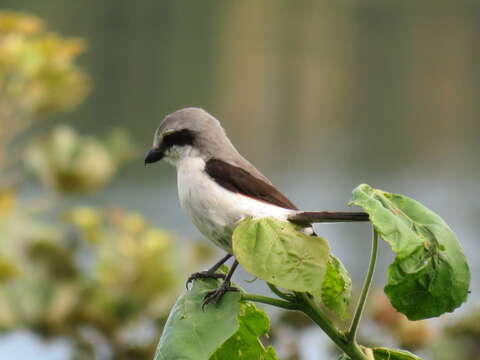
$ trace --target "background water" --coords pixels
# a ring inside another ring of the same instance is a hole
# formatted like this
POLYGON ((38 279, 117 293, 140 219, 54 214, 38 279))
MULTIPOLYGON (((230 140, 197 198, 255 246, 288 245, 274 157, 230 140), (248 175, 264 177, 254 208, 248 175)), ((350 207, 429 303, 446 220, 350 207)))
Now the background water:
MULTIPOLYGON (((118 126, 127 128, 142 149, 148 150, 155 128, 165 115, 181 107, 201 106, 219 118, 241 153, 250 160, 303 210, 346 210, 351 190, 360 183, 413 197, 439 213, 459 236, 472 268, 472 293, 463 310, 478 302, 479 276, 478 241, 480 210, 479 178, 480 92, 480 3, 476 1, 405 1, 399 2, 365 1, 185 1, 123 1, 0 0, 0 8, 28 11, 43 17, 52 28, 66 35, 84 37, 90 47, 82 61, 94 81, 94 90, 84 104, 74 113, 53 120, 67 121, 84 133, 99 134, 118 126)), ((155 224, 174 231, 186 240, 200 236, 179 207, 174 170, 165 164, 144 168, 141 156, 129 165, 106 192, 85 201, 123 207, 144 213, 155 224)), ((335 252, 350 270, 355 284, 361 281, 370 249, 370 228, 364 224, 318 225, 318 233, 329 239, 335 252)), ((31 359, 30 349, 36 348, 36 359, 61 359, 62 344, 57 344, 46 354, 37 352, 39 345, 22 334, 13 340, 8 337, 0 342, 0 354, 15 354, 15 359, 31 359)), ((382 245, 375 285, 384 285, 385 270, 392 256, 386 245, 382 245)), ((251 277, 240 271, 236 276, 239 281, 251 277)))

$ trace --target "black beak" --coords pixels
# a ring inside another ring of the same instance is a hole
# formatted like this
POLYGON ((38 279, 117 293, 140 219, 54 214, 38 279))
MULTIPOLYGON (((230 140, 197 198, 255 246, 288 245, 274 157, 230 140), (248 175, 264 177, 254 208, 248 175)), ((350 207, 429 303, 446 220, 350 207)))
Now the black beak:
POLYGON ((152 149, 148 151, 145 157, 144 161, 145 165, 148 164, 157 162, 161 160, 164 156, 164 152, 160 149, 156 148, 152 148, 152 149))

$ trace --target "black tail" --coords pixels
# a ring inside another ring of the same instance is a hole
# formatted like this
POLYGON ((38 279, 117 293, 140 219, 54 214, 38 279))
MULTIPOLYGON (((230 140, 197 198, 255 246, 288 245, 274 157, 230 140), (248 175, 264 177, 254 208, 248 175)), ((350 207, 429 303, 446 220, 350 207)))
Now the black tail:
POLYGON ((335 212, 323 211, 321 212, 299 212, 288 217, 288 220, 297 223, 305 224, 318 223, 347 222, 362 222, 369 221, 369 215, 364 212, 335 212))

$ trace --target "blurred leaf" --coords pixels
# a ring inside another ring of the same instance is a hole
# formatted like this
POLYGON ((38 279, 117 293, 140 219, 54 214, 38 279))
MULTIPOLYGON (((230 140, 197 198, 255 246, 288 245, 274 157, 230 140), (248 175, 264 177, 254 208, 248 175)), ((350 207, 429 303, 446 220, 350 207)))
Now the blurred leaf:
POLYGON ((42 20, 35 16, 27 14, 22 14, 17 12, 9 11, 0 11, 0 34, 10 33, 33 34, 37 33, 44 29, 44 24, 42 20))
POLYGON ((393 194, 374 189, 364 183, 353 191, 353 196, 350 204, 361 206, 369 215, 371 221, 382 238, 391 245, 392 249, 397 255, 388 272, 388 281, 385 292, 396 309, 406 315, 410 320, 418 320, 438 316, 446 312, 450 312, 462 304, 467 298, 470 279, 469 268, 462 250, 455 236, 448 226, 439 216, 416 201, 403 195, 393 194))
POLYGON ((0 329, 10 331, 18 329, 26 329, 43 338, 66 337, 71 341, 75 354, 81 354, 85 348, 92 348, 92 343, 101 339, 115 356, 128 352, 143 353, 142 359, 153 353, 157 340, 152 334, 157 334, 162 329, 178 288, 184 285, 183 280, 190 261, 197 253, 194 249, 185 249, 193 253, 187 258, 180 257, 172 234, 151 226, 140 214, 127 212, 118 209, 108 210, 85 206, 73 208, 60 218, 66 220, 69 227, 65 227, 65 223, 53 221, 50 213, 47 222, 44 211, 39 213, 20 202, 13 213, 0 218, 0 279, 3 275, 2 290, 0 294, 0 329), (94 231, 96 241, 90 241, 94 231), (88 327, 88 334, 83 330, 88 327))
POLYGON ((71 208, 65 215, 65 220, 72 224, 80 231, 84 238, 90 242, 94 242, 101 241, 104 237, 102 233, 103 218, 101 213, 99 210, 92 207, 82 206, 71 208))
POLYGON ((75 63, 76 57, 84 51, 85 45, 82 40, 74 38, 64 38, 54 33, 46 32, 42 20, 27 14, 0 11, 0 34, 1 38, 0 47, 0 83, 2 83, 2 90, 0 94, 6 101, 1 104, 10 108, 10 110, 18 114, 40 116, 71 109, 83 100, 90 88, 89 80, 83 71, 75 63))
POLYGON ((321 297, 322 301, 329 309, 333 311, 342 318, 346 318, 348 314, 348 309, 351 301, 352 291, 352 285, 350 277, 347 271, 339 259, 332 255, 331 255, 327 265, 327 270, 324 281, 322 285, 321 297))
POLYGON ((372 348, 375 358, 375 360, 422 360, 422 359, 411 353, 407 351, 399 350, 384 348, 372 348))
POLYGON ((42 181, 46 185, 60 192, 91 192, 97 190, 111 179, 116 170, 116 166, 111 156, 101 143, 90 137, 78 135, 72 128, 62 125, 55 128, 46 140, 31 145, 27 150, 26 157, 27 163, 33 171, 42 181))
POLYGON ((327 266, 330 256, 330 249, 326 240, 320 237, 305 235, 293 224, 287 221, 282 221, 270 218, 253 219, 249 218, 240 222, 233 232, 233 251, 236 258, 243 268, 259 278, 289 290, 309 292, 316 296, 320 296, 324 277, 327 271, 327 266))
POLYGON ((22 158, 28 136, 23 137, 19 135, 27 135, 34 122, 45 116, 70 110, 83 101, 90 89, 90 81, 87 75, 76 63, 77 58, 85 49, 85 43, 79 38, 66 38, 46 30, 43 21, 34 16, 18 12, 6 11, 0 11, 0 117, 2 124, 9 124, 0 128, 0 167, 6 169, 0 176, 14 183, 18 182, 22 174, 17 171, 18 165, 18 159, 22 158), (15 151, 9 152, 17 139, 23 142, 22 146, 16 146, 15 151))
POLYGON ((131 159, 134 155, 137 149, 131 137, 125 129, 117 128, 109 132, 104 142, 109 152, 116 163, 123 163, 131 159))
POLYGON ((235 358, 246 359, 254 359, 273 360, 278 359, 273 348, 269 346, 266 350, 258 337, 267 334, 270 326, 269 320, 265 312, 257 308, 253 303, 247 302, 242 302, 238 316, 239 330, 219 348, 209 360, 237 359, 235 358))
POLYGON ((8 280, 12 279, 17 275, 19 271, 15 265, 6 258, 2 256, 0 256, 0 284, 8 281, 8 280))
POLYGON ((239 330, 239 324, 237 319, 240 309, 240 292, 229 292, 225 294, 218 306, 210 305, 203 312, 202 307, 203 299, 206 293, 217 288, 221 282, 211 279, 207 280, 196 280, 190 290, 179 298, 171 311, 159 343, 155 356, 155 360, 179 359, 190 360, 208 360, 223 343, 239 330))
MULTIPOLYGON (((145 304, 149 304, 148 308, 156 306, 156 302, 161 299, 169 305, 175 295, 174 290, 179 282, 182 272, 178 270, 177 256, 172 235, 160 229, 150 226, 139 214, 127 212, 116 209, 107 212, 97 220, 99 225, 88 229, 80 228, 82 234, 90 238, 94 235, 94 241, 90 243, 96 255, 95 270, 92 276, 96 284, 96 298, 104 300, 108 299, 107 304, 118 304, 119 308, 128 309, 127 313, 133 316, 139 312, 147 309, 145 304), (128 305, 124 302, 127 298, 128 305)), ((162 312, 168 310, 163 308, 162 312)), ((122 310, 123 315, 127 314, 122 310)))
POLYGON ((145 220, 140 214, 136 213, 130 213, 125 216, 122 226, 125 231, 132 234, 137 234, 146 229, 146 224, 145 220))
POLYGON ((0 217, 9 213, 13 211, 15 207, 16 203, 16 194, 14 190, 6 189, 0 189, 0 217))
POLYGON ((49 271, 50 275, 53 279, 70 280, 77 274, 77 271, 74 258, 71 250, 59 244, 46 239, 47 240, 35 240, 30 243, 28 247, 28 254, 33 263, 41 264, 49 271))

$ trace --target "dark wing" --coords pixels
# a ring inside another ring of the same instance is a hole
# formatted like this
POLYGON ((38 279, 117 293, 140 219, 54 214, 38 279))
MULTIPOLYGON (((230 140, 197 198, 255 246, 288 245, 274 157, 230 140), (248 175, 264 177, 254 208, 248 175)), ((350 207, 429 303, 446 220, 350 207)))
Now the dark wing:
POLYGON ((206 173, 218 184, 228 190, 277 206, 284 208, 296 210, 298 209, 294 204, 273 186, 255 177, 245 170, 236 166, 230 164, 219 159, 213 158, 207 161, 205 168, 206 173))

